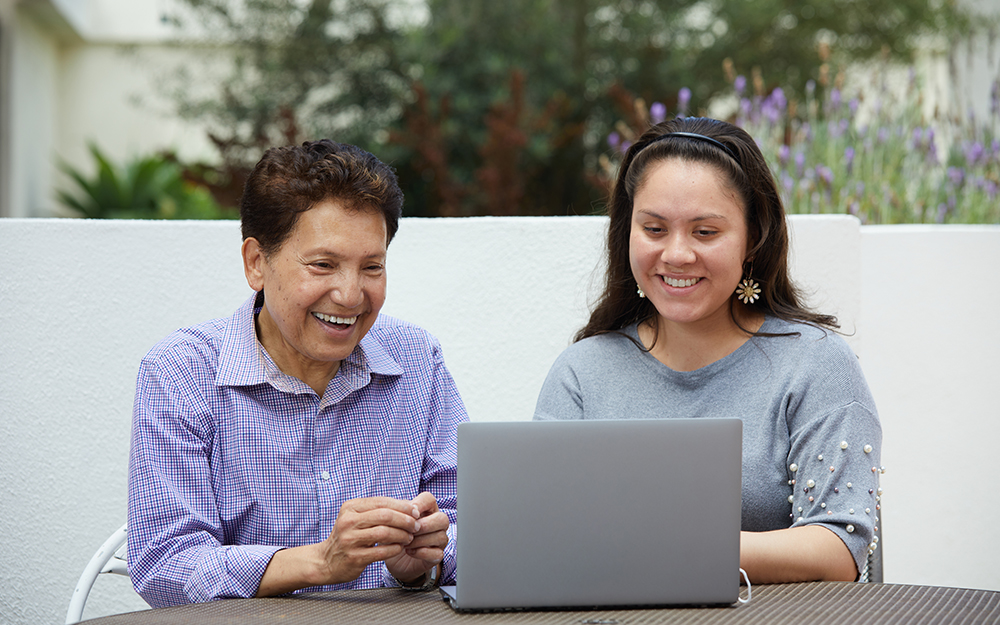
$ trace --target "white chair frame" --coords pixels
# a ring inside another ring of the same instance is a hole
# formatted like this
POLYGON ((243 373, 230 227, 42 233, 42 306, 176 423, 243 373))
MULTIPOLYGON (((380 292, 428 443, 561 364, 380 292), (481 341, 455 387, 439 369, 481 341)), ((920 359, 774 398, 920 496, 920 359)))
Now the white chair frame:
POLYGON ((128 576, 128 571, 125 550, 127 535, 127 525, 123 525, 109 537, 93 556, 81 575, 72 595, 65 621, 66 625, 72 625, 80 621, 90 592, 98 576, 102 574, 114 574, 128 576))

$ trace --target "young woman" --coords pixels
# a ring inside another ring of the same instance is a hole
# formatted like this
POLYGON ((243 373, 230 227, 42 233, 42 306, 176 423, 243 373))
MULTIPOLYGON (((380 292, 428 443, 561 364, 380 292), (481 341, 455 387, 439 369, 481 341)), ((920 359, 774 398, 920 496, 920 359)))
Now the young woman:
POLYGON ((646 131, 625 155, 610 199, 606 287, 588 322, 552 367, 538 400, 535 419, 740 417, 744 422, 741 565, 754 583, 856 579, 875 545, 881 431, 876 409, 855 355, 836 332, 837 319, 805 309, 787 271, 788 239, 784 211, 774 180, 756 143, 746 132, 728 123, 704 118, 681 118, 662 123, 646 131))

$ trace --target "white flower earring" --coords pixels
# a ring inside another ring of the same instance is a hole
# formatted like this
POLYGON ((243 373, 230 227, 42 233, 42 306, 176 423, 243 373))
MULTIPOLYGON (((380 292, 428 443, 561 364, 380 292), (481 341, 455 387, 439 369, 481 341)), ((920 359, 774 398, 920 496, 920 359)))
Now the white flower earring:
POLYGON ((746 276, 736 290, 737 295, 739 300, 748 305, 755 303, 759 297, 761 290, 758 283, 752 279, 752 263, 750 269, 747 273, 746 276))

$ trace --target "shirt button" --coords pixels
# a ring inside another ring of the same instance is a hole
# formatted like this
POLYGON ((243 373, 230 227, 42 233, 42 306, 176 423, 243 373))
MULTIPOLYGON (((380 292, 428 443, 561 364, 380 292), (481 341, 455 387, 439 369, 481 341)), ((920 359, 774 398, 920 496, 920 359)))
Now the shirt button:
POLYGON ((330 478, 330 474, 328 471, 324 470, 321 474, 321 478, 324 480, 329 480, 330 478))

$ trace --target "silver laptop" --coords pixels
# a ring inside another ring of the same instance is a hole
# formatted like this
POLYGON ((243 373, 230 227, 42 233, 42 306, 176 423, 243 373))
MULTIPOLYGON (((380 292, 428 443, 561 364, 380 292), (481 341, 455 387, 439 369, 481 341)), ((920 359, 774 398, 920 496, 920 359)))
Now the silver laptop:
POLYGON ((440 589, 453 608, 461 611, 684 605, 729 605, 739 596, 739 548, 741 516, 742 423, 738 418, 464 423, 458 427, 458 476, 457 585, 440 589))

